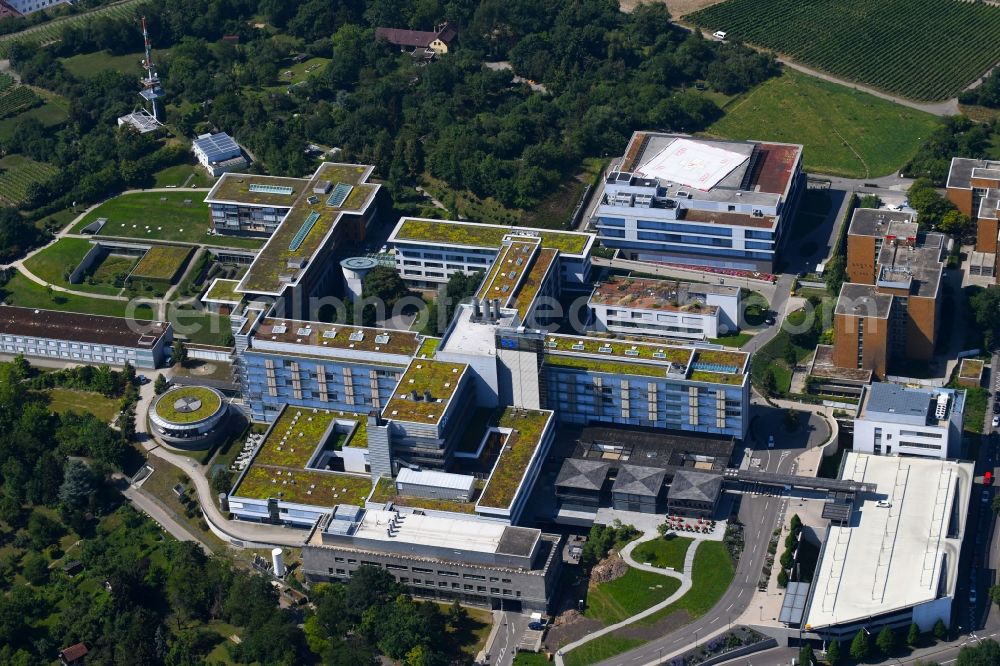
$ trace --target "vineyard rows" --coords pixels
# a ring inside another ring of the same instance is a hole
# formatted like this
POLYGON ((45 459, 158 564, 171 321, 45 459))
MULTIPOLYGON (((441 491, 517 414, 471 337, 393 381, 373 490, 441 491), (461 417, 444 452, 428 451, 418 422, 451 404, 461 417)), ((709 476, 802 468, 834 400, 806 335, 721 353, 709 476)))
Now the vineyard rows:
POLYGON ((16 42, 32 45, 42 45, 56 41, 61 38, 62 31, 66 26, 78 24, 99 18, 117 18, 134 12, 134 7, 145 0, 123 0, 123 2, 95 9, 91 11, 58 19, 8 35, 0 36, 0 58, 7 58, 12 44, 16 42))
POLYGON ((18 85, 7 89, 0 93, 0 118, 6 118, 17 114, 38 104, 41 100, 31 89, 25 86, 18 85))
POLYGON ((0 73, 0 92, 3 92, 14 84, 14 79, 9 75, 5 73, 0 73))
POLYGON ((7 169, 0 171, 0 199, 15 207, 26 200, 30 187, 35 183, 45 182, 58 170, 50 165, 29 160, 15 168, 7 169))
POLYGON ((689 15, 685 19, 703 28, 727 31, 729 39, 743 41, 785 55, 802 64, 816 67, 839 77, 918 100, 942 100, 955 96, 1000 60, 1000 7, 956 0, 769 0, 728 0, 689 15))

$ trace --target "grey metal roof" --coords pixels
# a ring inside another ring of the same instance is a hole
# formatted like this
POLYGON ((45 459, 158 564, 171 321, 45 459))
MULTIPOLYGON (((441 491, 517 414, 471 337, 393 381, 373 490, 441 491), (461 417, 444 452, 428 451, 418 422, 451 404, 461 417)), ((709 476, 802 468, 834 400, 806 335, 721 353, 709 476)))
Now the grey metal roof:
POLYGON ((433 487, 471 492, 475 482, 475 477, 467 475, 456 474, 430 470, 415 471, 408 468, 402 468, 396 478, 397 489, 400 485, 408 485, 433 487))
POLYGON ((206 154, 209 164, 220 162, 241 156, 241 150, 237 143, 227 134, 223 132, 212 135, 204 136, 200 137, 193 142, 193 146, 206 154))
POLYGON ((711 503, 715 503, 721 492, 723 477, 719 474, 713 474, 686 469, 676 471, 668 491, 668 500, 684 500, 711 503))
POLYGON ((931 407, 931 399, 933 392, 917 389, 913 389, 890 383, 878 382, 871 385, 870 392, 865 411, 866 415, 870 416, 874 414, 887 415, 894 415, 899 417, 920 418, 926 420, 931 407))
POLYGON ((617 493, 635 495, 658 496, 663 485, 663 481, 666 473, 665 469, 630 465, 625 465, 619 470, 618 475, 612 487, 612 492, 617 493))
POLYGON ((497 552, 507 554, 525 557, 530 556, 535 543, 541 538, 541 530, 534 528, 528 528, 511 526, 507 526, 503 532, 497 547, 497 552))
POLYGON ((560 487, 599 491, 603 485, 611 468, 611 464, 606 462, 568 458, 563 463, 558 474, 555 486, 560 487))

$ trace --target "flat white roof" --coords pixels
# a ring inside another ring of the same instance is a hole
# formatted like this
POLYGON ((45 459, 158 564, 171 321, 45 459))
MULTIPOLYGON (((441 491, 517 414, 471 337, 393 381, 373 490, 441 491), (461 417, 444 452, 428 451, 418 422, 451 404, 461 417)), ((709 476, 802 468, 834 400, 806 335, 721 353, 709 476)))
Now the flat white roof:
POLYGON ((402 468, 396 478, 396 483, 438 487, 439 488, 471 491, 475 482, 475 477, 467 475, 456 474, 430 470, 415 471, 408 468, 402 468))
POLYGON ((889 508, 880 507, 870 498, 857 509, 848 526, 832 526, 814 578, 812 597, 806 617, 806 628, 813 629, 855 622, 869 617, 915 606, 938 598, 939 588, 947 596, 955 595, 958 561, 973 477, 973 463, 904 457, 878 456, 851 452, 845 457, 843 478, 877 484, 879 496, 892 504, 889 508), (955 538, 947 537, 955 501, 961 502, 954 519, 958 521, 955 538))
POLYGON ((353 537, 375 541, 418 544, 438 548, 445 548, 495 554, 507 525, 497 522, 459 519, 413 514, 407 514, 400 519, 396 512, 369 509, 365 511, 359 526, 353 537), (390 523, 395 517, 397 526, 390 537, 388 529, 390 523))
POLYGON ((679 137, 673 141, 635 172, 640 175, 680 184, 704 191, 710 190, 736 168, 749 159, 747 155, 679 137))

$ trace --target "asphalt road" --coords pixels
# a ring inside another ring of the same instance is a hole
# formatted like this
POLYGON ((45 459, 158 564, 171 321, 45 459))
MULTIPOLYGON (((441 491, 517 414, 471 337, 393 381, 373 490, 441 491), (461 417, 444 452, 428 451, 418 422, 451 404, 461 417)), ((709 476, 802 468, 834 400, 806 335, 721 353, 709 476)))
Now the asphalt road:
MULTIPOLYGON (((745 546, 736 569, 734 580, 720 600, 702 617, 663 637, 603 662, 598 666, 619 666, 623 664, 639 664, 656 663, 665 655, 692 646, 704 637, 736 620, 749 606, 757 585, 767 551, 768 542, 787 498, 744 494, 740 505, 739 518, 744 525, 745 546)), ((762 458, 761 470, 789 474, 794 460, 804 449, 764 448, 755 451, 755 456, 762 458)))

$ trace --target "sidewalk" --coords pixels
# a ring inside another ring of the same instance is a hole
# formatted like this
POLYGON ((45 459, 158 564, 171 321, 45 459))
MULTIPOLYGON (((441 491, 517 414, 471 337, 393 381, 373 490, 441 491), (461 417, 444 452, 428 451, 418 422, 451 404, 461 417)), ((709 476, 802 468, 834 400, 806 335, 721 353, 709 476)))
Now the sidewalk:
POLYGON ((660 533, 647 531, 642 536, 626 545, 620 553, 622 557, 631 567, 641 570, 671 577, 681 581, 681 585, 674 593, 664 600, 620 622, 591 633, 580 639, 564 646, 555 653, 555 661, 558 666, 564 666, 564 655, 574 649, 597 638, 609 634, 638 620, 651 615, 672 604, 685 595, 692 587, 692 574, 694 559, 698 547, 704 539, 693 537, 685 533, 679 535, 693 538, 694 542, 689 546, 686 554, 682 572, 678 572, 668 569, 663 569, 637 562, 632 558, 631 554, 635 547, 642 543, 658 538, 660 533))

